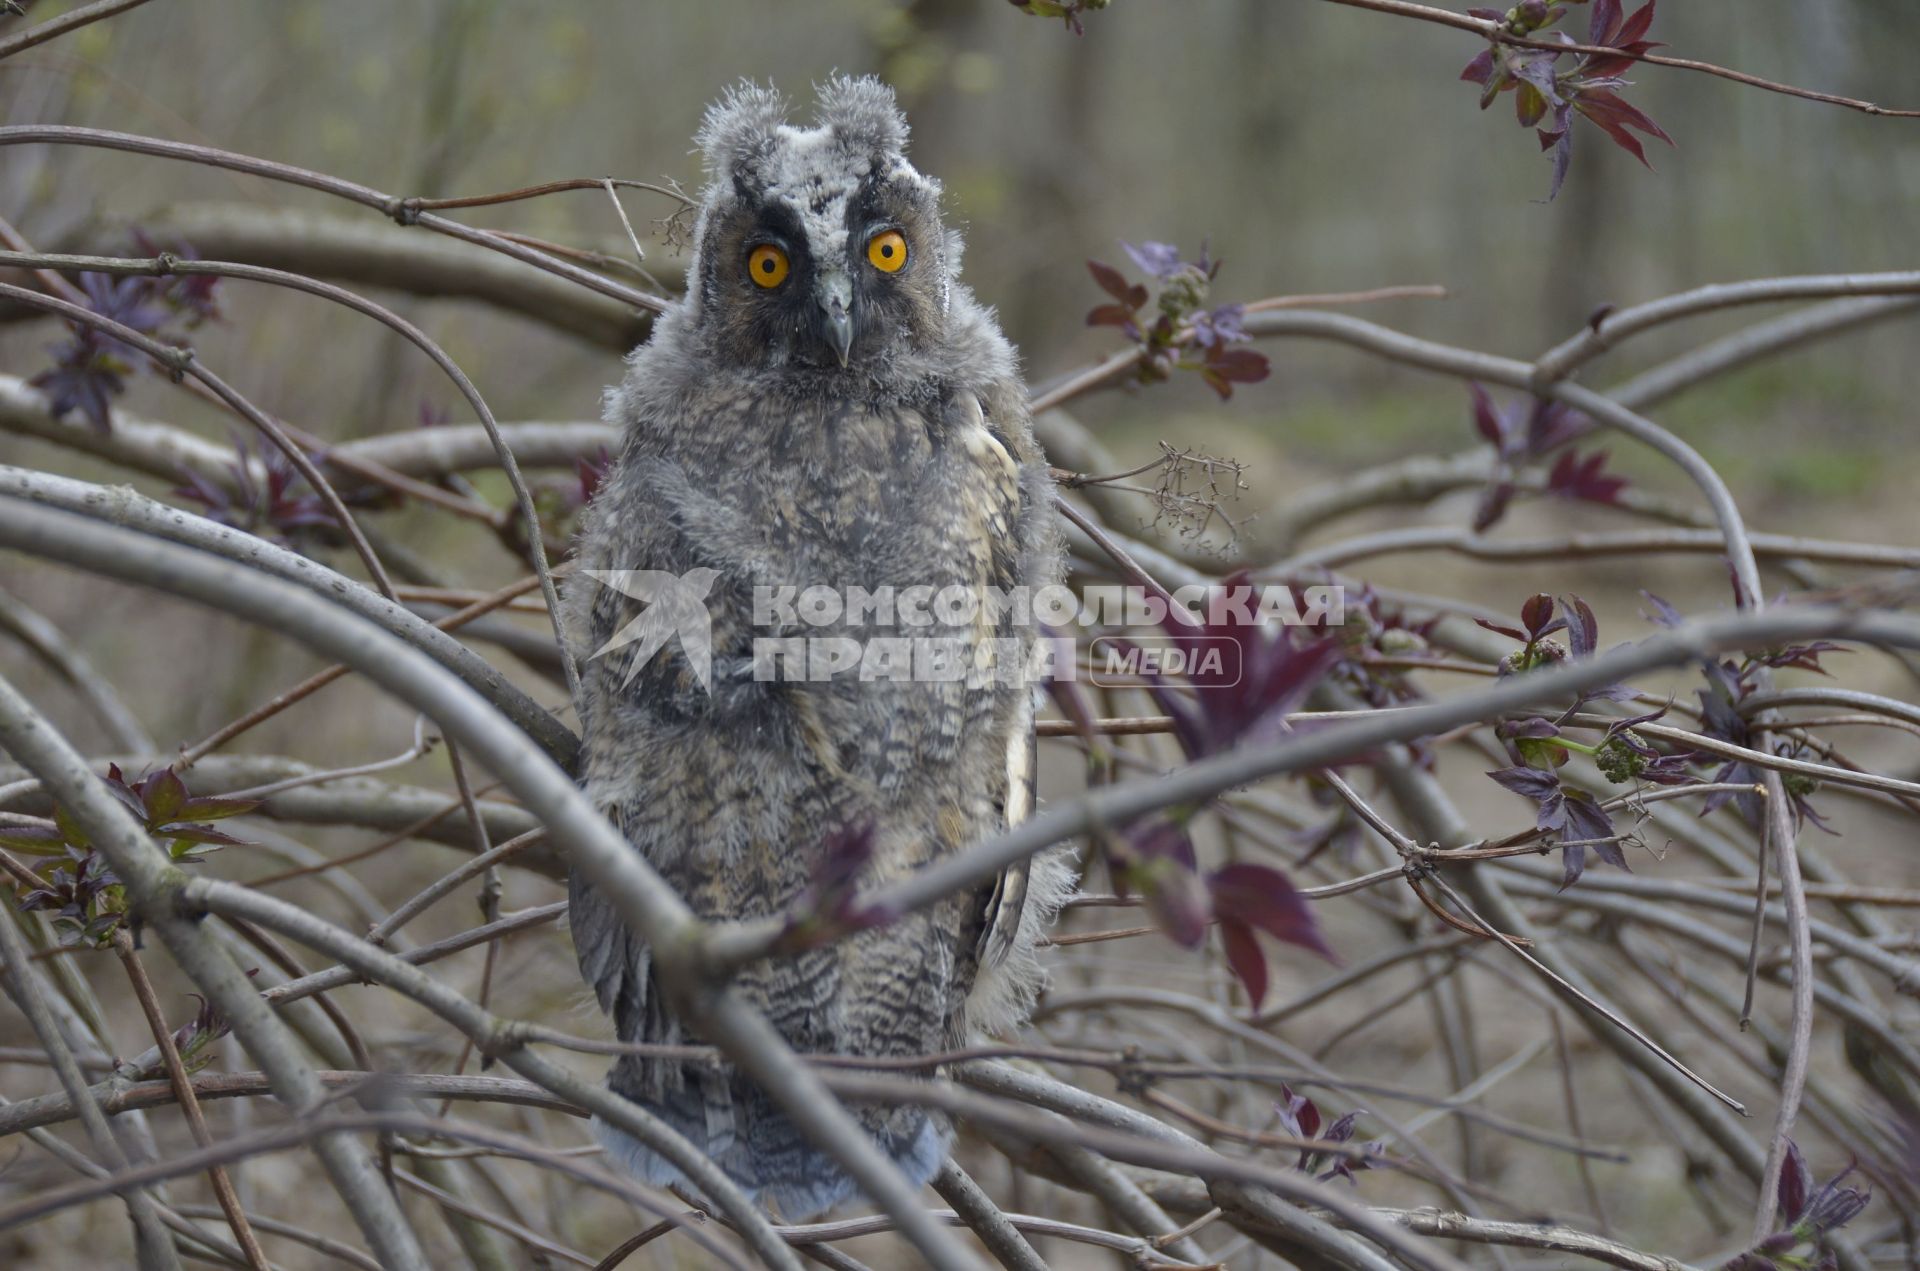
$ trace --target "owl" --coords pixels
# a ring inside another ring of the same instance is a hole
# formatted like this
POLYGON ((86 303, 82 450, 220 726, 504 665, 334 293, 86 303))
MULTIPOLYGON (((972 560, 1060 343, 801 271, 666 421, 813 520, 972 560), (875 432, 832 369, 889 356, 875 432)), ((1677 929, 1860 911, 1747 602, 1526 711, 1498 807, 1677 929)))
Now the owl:
MULTIPOLYGON (((1035 683, 1017 664, 1035 640, 1019 604, 927 605, 928 598, 1030 594, 1057 581, 1062 565, 1047 465, 1034 439, 1013 349, 958 277, 962 240, 941 218, 940 186, 906 159, 907 126, 888 88, 872 78, 837 78, 818 88, 813 126, 792 125, 778 94, 744 85, 710 108, 698 137, 707 170, 685 296, 661 316, 606 405, 624 435, 615 464, 585 516, 564 617, 582 664, 583 783, 591 798, 703 919, 752 919, 803 912, 828 877, 879 886, 1000 831, 1031 810, 1035 683), (646 611, 618 571, 699 577, 709 629, 680 639, 622 637, 646 611), (770 669, 769 646, 791 655, 770 669)), ((1072 883, 1072 860, 1050 854, 1009 871, 994 886, 742 969, 734 985, 799 1052, 882 1057, 933 1053, 1021 1023, 1043 981, 1035 947, 1072 883)), ((623 1055, 609 1073, 610 1088, 673 1126, 784 1219, 801 1221, 848 1199, 855 1186, 748 1078, 725 1066, 623 1055)), ((625 1042, 700 1043, 668 1007, 647 947, 578 874, 570 886, 571 927, 582 973, 625 1042)), ((863 1127, 916 1186, 940 1168, 951 1130, 935 1113, 902 1107, 855 1109, 863 1127)), ((595 1125, 612 1158, 658 1186, 685 1183, 676 1169, 617 1128, 595 1125)))

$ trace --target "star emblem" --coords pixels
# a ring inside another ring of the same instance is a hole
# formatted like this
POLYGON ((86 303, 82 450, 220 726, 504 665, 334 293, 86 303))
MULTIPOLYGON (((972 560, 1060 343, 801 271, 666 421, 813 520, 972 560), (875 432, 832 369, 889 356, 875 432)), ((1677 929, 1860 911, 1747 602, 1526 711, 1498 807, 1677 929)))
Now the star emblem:
POLYGON ((621 687, 632 681, 642 667, 671 639, 677 638, 683 653, 702 689, 711 694, 711 620, 705 602, 720 571, 700 566, 680 575, 658 570, 592 570, 584 571, 603 585, 641 602, 647 607, 606 641, 591 657, 596 658, 635 645, 621 687))

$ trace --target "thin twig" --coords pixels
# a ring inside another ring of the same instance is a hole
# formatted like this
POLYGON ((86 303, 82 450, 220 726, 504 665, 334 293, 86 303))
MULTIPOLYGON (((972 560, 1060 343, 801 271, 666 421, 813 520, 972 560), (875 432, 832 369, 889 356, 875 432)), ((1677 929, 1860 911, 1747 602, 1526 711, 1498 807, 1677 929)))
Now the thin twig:
POLYGON ((408 198, 403 201, 404 205, 416 211, 445 210, 497 205, 540 197, 559 192, 611 187, 646 190, 673 199, 684 208, 695 205, 683 192, 659 184, 637 180, 606 177, 562 179, 494 194, 444 198, 408 198))
POLYGON ((38 45, 71 31, 144 4, 148 0, 96 0, 94 4, 85 5, 0 41, 0 60, 38 45))
POLYGON ((1422 20, 1473 32, 1496 42, 1525 48, 1613 57, 1627 57, 1640 62, 1699 72, 1784 95, 1851 108, 1872 115, 1907 118, 1920 117, 1920 110, 1890 109, 1866 101, 1796 87, 1702 61, 1648 53, 1634 53, 1618 48, 1530 38, 1507 33, 1499 21, 1473 17, 1403 0, 1331 0, 1335 3, 1422 20))
MULTIPOLYGON (((325 1097, 283 1023, 259 998, 237 966, 200 926, 174 912, 168 898, 178 873, 127 810, 93 775, 83 760, 9 683, 0 677, 0 745, 44 782, 112 867, 132 906, 143 913, 179 964, 219 1009, 253 1057, 274 1079, 276 1093, 296 1116, 312 1111, 325 1097)), ((426 1271, 427 1264, 416 1237, 392 1197, 379 1186, 371 1157, 350 1134, 322 1133, 314 1144, 335 1188, 382 1261, 399 1271, 426 1271)))
MULTIPOLYGON (((35 1035, 100 1159, 111 1173, 120 1173, 128 1168, 128 1161, 43 999, 18 928, 12 904, 0 904, 0 969, 4 969, 6 989, 35 1035)), ((161 1231, 152 1194, 146 1187, 130 1186, 111 1189, 122 1197, 136 1231, 136 1244, 160 1267, 178 1271, 180 1265, 171 1240, 161 1231)), ((0 679, 0 707, 12 688, 0 679)))
POLYGON ((184 161, 249 174, 326 193, 381 212, 402 225, 417 225, 509 256, 644 311, 659 313, 666 309, 666 301, 487 232, 422 211, 409 211, 404 199, 324 173, 215 148, 107 130, 60 125, 0 126, 0 146, 23 144, 50 144, 95 147, 184 161))
MULTIPOLYGON (((441 369, 472 407, 489 436, 512 491, 525 526, 526 550, 546 601, 570 695, 579 697, 578 672, 563 628, 558 595, 552 579, 541 522, 529 487, 487 404, 463 369, 425 332, 390 309, 333 284, 286 271, 236 263, 185 259, 168 254, 146 259, 0 252, 0 264, 98 272, 123 276, 208 276, 262 282, 321 297, 377 320, 410 341, 441 369)), ((304 453, 288 443, 282 446, 316 490, 325 495, 324 479, 304 453)), ((368 547, 363 554, 383 593, 395 599, 393 587, 368 547)), ((342 504, 335 510, 350 538, 359 534, 342 504)), ((277 428, 263 418, 251 421, 278 441, 283 440, 277 428)), ((219 392, 222 386, 209 379, 208 386, 219 392)))
POLYGON ((305 452, 288 437, 282 428, 211 372, 198 365, 191 350, 169 345, 79 305, 0 281, 0 295, 31 307, 53 312, 70 321, 103 331, 146 354, 175 377, 190 376, 207 386, 229 408, 266 436, 286 457, 324 501, 343 534, 347 537, 382 593, 392 598, 392 581, 338 493, 305 452))
POLYGON ((1481 919, 1457 892, 1436 874, 1427 877, 1462 913, 1532 966, 1563 992, 1604 1017, 1676 1071, 1728 1107, 1742 1115, 1747 1115, 1744 1105, 1708 1082, 1611 1009, 1586 994, 1535 958, 1511 939, 1481 919))
POLYGON ((1048 1267, 1010 1219, 957 1163, 949 1156, 931 1182, 933 1189, 951 1205, 955 1213, 974 1233, 1007 1271, 1048 1271, 1048 1267))
MULTIPOLYGON (((1809 921, 1798 859, 1794 817, 1779 774, 1771 771, 1764 776, 1766 787, 1764 840, 1778 872, 1791 950, 1791 1012, 1788 1049, 1782 1065, 1780 1100, 1769 1141, 1766 1166, 1759 1184, 1752 1239, 1757 1243, 1774 1232, 1778 1200, 1778 1183, 1807 1081, 1814 1026, 1814 984, 1809 921)), ((1756 902, 1756 912, 1764 911, 1764 904, 1756 902)))
MULTIPOLYGON (((210 1147, 214 1141, 172 1033, 130 936, 123 926, 113 934, 113 948, 127 974, 137 1000, 165 1064, 171 1087, 197 1145, 202 1148, 210 1147)), ((225 1166, 216 1163, 208 1167, 208 1179, 222 1212, 250 1267, 257 1271, 266 1271, 266 1257, 246 1217, 225 1166)))

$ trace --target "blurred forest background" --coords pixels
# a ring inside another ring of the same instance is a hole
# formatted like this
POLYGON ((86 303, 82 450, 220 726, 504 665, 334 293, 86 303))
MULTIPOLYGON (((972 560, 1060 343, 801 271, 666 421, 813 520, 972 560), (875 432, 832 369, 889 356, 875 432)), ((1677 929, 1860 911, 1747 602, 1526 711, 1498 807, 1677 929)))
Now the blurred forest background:
MULTIPOLYGON (((573 176, 699 183, 689 140, 707 102, 740 77, 772 82, 801 102, 829 71, 877 72, 895 85, 913 123, 916 166, 941 178, 967 239, 966 278, 1003 319, 1037 385, 1117 349, 1117 334, 1082 321, 1100 299, 1084 261, 1126 263, 1118 241, 1161 240, 1223 259, 1216 301, 1432 283, 1450 296, 1369 306, 1365 316, 1434 340, 1528 358, 1576 330, 1592 312, 1707 283, 1781 274, 1912 268, 1920 238, 1920 128, 1677 71, 1641 68, 1631 98, 1672 133, 1678 147, 1650 144, 1651 172, 1579 123, 1571 177, 1548 203, 1549 165, 1504 98, 1483 114, 1458 71, 1484 44, 1470 34, 1307 0, 1120 0, 1074 35, 995 0, 734 0, 716 5, 533 0, 163 0, 0 63, 0 116, 8 123, 74 123, 215 145, 425 197, 488 193, 573 176)), ((1911 320, 1878 325, 1710 382, 1657 413, 1727 476, 1755 528, 1920 545, 1917 334, 1911 320)), ((1411 454, 1451 455, 1479 445, 1461 386, 1320 342, 1264 342, 1274 374, 1220 405, 1196 378, 1082 400, 1075 415, 1126 462, 1146 462, 1161 439, 1246 463, 1245 516, 1329 476, 1411 454)), ((164 750, 201 736, 318 665, 287 642, 193 608, 6 556, 4 585, 57 623, 120 690, 164 750)), ((331 440, 369 436, 467 412, 433 367, 383 328, 313 299, 226 282, 222 320, 194 333, 199 357, 263 407, 331 440)), ((1909 0, 1747 0, 1736 6, 1666 0, 1653 33, 1680 54, 1899 107, 1920 104, 1920 7, 1909 0)), ((379 226, 378 216, 282 184, 109 151, 20 146, 0 151, 0 213, 45 250, 182 222, 206 204, 306 208, 379 226)), ((469 371, 502 421, 591 420, 621 367, 614 351, 477 305, 396 299, 469 371)), ((1635 636, 1640 585, 1701 611, 1727 602, 1723 565, 1709 556, 1533 570, 1414 555, 1367 566, 1367 577, 1514 610, 1531 591, 1578 591, 1596 602, 1607 644, 1635 636)), ((348 765, 405 749, 414 722, 398 705, 353 680, 250 734, 246 749, 348 765)), ((592 189, 458 215, 470 222, 630 257, 610 201, 592 189)), ((512 944, 494 1000, 507 1015, 586 1018, 564 938, 512 944)), ((522 572, 483 533, 413 510, 379 524, 465 587, 496 587, 522 572)), ((1587 377, 1607 384, 1765 311, 1701 318, 1610 358, 1587 377)), ((226 442, 227 420, 145 375, 118 407, 226 442)), ((93 720, 9 642, 0 661, 82 745, 99 739, 93 720)), ((0 370, 25 377, 44 365, 55 325, 0 312, 0 370)), ((1857 878, 1889 885, 1920 883, 1911 851, 1870 834, 1847 841, 1857 878)), ((0 436, 0 461, 115 482, 125 473, 16 436, 0 436)), ((653 272, 670 286, 681 261, 652 225, 674 205, 640 190, 623 195, 653 272)), ((1605 510, 1536 500, 1511 518, 1520 533, 1613 524, 1605 510)), ((1656 1170, 1632 1194, 1689 1245, 1694 1211, 1656 1170)), ((1626 444, 1610 443, 1615 469, 1656 491, 1685 494, 1683 478, 1626 444)), ((1340 529, 1463 520, 1471 489, 1431 507, 1368 514, 1340 529)), ((1094 947, 1107 971, 1175 977, 1160 946, 1094 947)), ((435 847, 392 867, 400 896, 460 858, 435 847)), ((1914 741, 1862 738, 1858 757, 1912 774, 1914 741)), ((1423 1021, 1401 1051, 1372 1061, 1396 1072, 1434 1064, 1423 1021)), ((1282 954, 1275 984, 1288 995, 1323 973, 1307 957, 1282 954)), ((266 1159, 248 1168, 257 1186, 291 1187, 299 1164, 266 1159)), ((560 895, 552 883, 512 874, 510 907, 560 895)), ((1505 1111, 1557 1107, 1558 1085, 1546 1076, 1505 1111)), ((609 1208, 591 1232, 567 1231, 592 1250, 626 1232, 609 1208)), ((1522 810, 1471 772, 1467 806, 1522 810)), ((443 755, 385 776, 444 785, 443 755)), ((1362 953, 1365 927, 1329 915, 1335 945, 1362 953)), ((21 1238, 60 1239, 85 1215, 75 1211, 21 1238)), ((1870 832, 1872 813, 1843 804, 1842 828, 1870 832)), ((1569 1166, 1557 1161, 1541 1193, 1565 1192, 1569 1166)), ((489 472, 474 480, 499 502, 505 485, 489 472)), ((252 874, 231 852, 212 868, 252 874)), ((1628 1098, 1616 1076, 1595 1097, 1628 1098)), ((392 1007, 396 1031, 423 1018, 392 1007)), ((30 4, 30 22, 64 6, 30 4)))
MULTIPOLYGON (((1908 268, 1920 229, 1920 129, 1689 73, 1642 67, 1630 95, 1678 144, 1649 143, 1650 172, 1581 121, 1569 180, 1548 203, 1549 165, 1504 96, 1484 114, 1458 71, 1483 44, 1461 31, 1305 0, 1135 0, 1086 15, 1083 37, 988 0, 744 0, 719 6, 496 0, 255 4, 165 0, 0 65, 5 121, 83 124, 209 144, 327 172, 401 195, 472 196, 578 175, 699 184, 690 138, 707 103, 741 77, 773 83, 801 103, 829 71, 878 72, 895 85, 912 122, 916 165, 946 182, 949 214, 967 234, 966 277, 1020 348, 1036 386, 1119 348, 1118 333, 1082 321, 1103 297, 1086 272, 1089 257, 1131 268, 1118 242, 1161 240, 1223 260, 1215 301, 1440 283, 1449 298, 1368 305, 1364 316, 1430 339, 1527 358, 1574 332, 1593 312, 1708 283, 1771 275, 1908 268)), ((1920 370, 1911 323, 1891 322, 1709 382, 1658 413, 1726 476, 1757 526, 1920 543, 1912 496, 1920 370)), ((1076 404, 1075 415, 1131 466, 1162 441, 1243 461, 1249 488, 1230 512, 1243 519, 1328 476, 1410 454, 1451 455, 1479 444, 1460 386, 1325 343, 1264 343, 1274 374, 1222 407, 1193 375, 1137 393, 1109 392, 1076 404)), ((267 408, 324 437, 346 440, 467 414, 438 371, 380 326, 321 302, 229 283, 220 290, 226 319, 193 333, 199 355, 267 408)), ((378 229, 380 219, 323 196, 241 175, 100 150, 17 146, 0 153, 0 209, 39 247, 131 249, 124 228, 184 225, 209 205, 304 209, 378 229)), ((1920 7, 1897 0, 1748 0, 1736 9, 1668 1, 1652 32, 1675 50, 1776 79, 1896 105, 1919 92, 1920 7)), ((398 304, 470 370, 500 420, 592 420, 621 368, 608 350, 475 304, 401 299, 398 304)), ((159 735, 198 735, 244 709, 295 653, 256 632, 210 646, 201 614, 177 638, 139 623, 140 656, 229 668, 190 694, 163 680, 126 684, 132 705, 159 735)), ((1578 586, 1607 618, 1634 618, 1637 586, 1719 587, 1705 559, 1595 564, 1587 581, 1417 555, 1369 564, 1375 581, 1456 593, 1507 610, 1530 591, 1578 586)), ((592 189, 459 214, 470 222, 631 258, 610 201, 592 189)), ((1748 308, 1705 317, 1612 356, 1586 378, 1603 385, 1767 312, 1748 308)), ((227 438, 227 419, 141 375, 123 408, 227 438)), ((119 604, 144 615, 152 602, 130 593, 67 595, 53 578, 28 597, 57 621, 96 625, 119 604)), ((652 224, 675 205, 641 190, 623 195, 655 275, 672 287, 682 260, 652 224)), ((1 365, 24 376, 45 364, 50 325, 0 311, 1 365)), ((388 519, 421 554, 446 563, 460 524, 419 511, 388 519)), ((1553 502, 1515 514, 1521 531, 1613 524, 1604 510, 1553 502)), ((1605 440, 1619 473, 1678 495, 1685 480, 1657 458, 1605 440)), ((1462 518, 1471 489, 1424 511, 1402 508, 1341 522, 1341 530, 1462 518)), ((0 460, 46 467, 57 453, 0 435, 0 460)), ((291 735, 335 758, 307 724, 282 718, 257 739, 291 735)), ((51 467, 92 479, 104 474, 65 454, 51 467)))
MULTIPOLYGON (((1481 45, 1463 32, 1302 0, 1140 0, 1088 15, 1084 37, 987 0, 744 0, 719 6, 495 0, 254 4, 166 0, 0 66, 0 107, 7 121, 85 124, 211 144, 333 173, 392 192, 438 196, 486 193, 571 175, 699 182, 689 139, 707 102, 740 77, 772 82, 799 100, 829 71, 876 71, 895 85, 913 123, 916 164, 941 178, 968 242, 966 275, 1021 349, 1036 384, 1115 348, 1114 333, 1081 322, 1099 298, 1083 261, 1124 261, 1117 241, 1159 239, 1224 260, 1217 299, 1442 283, 1451 298, 1372 306, 1366 316, 1445 342, 1527 357, 1572 332, 1601 304, 1628 304, 1703 283, 1775 274, 1897 269, 1920 234, 1920 141, 1899 125, 1698 75, 1642 68, 1631 97, 1675 136, 1677 149, 1649 142, 1650 173, 1582 123, 1567 188, 1547 204, 1548 166, 1503 99, 1483 115, 1457 71, 1481 45)), ((1884 516, 1908 525, 1919 370, 1911 328, 1893 323, 1711 383, 1662 415, 1730 478, 1759 524, 1788 504, 1807 534, 1884 516)), ((1414 452, 1452 453, 1473 441, 1464 393, 1352 351, 1300 341, 1268 348, 1275 374, 1223 410, 1197 381, 1083 403, 1078 414, 1123 454, 1161 437, 1249 462, 1247 511, 1327 472, 1414 452)), ((387 331, 327 305, 228 285, 225 322, 196 333, 210 365, 246 369, 239 386, 322 436, 364 437, 453 407, 451 390, 387 331)), ((1747 0, 1738 9, 1668 2, 1654 32, 1677 50, 1789 82, 1896 104, 1916 90, 1920 7, 1898 0, 1747 0)), ((353 216, 332 200, 235 174, 99 151, 21 146, 0 155, 0 207, 42 248, 98 239, 97 226, 164 225, 178 205, 243 202, 353 216)), ((468 304, 408 304, 458 362, 473 367, 501 419, 591 419, 619 368, 606 352, 468 304)), ((464 214, 471 222, 627 254, 609 201, 591 190, 464 214)), ((46 324, 0 326, 0 354, 12 368, 36 366, 46 324)), ((630 214, 643 236, 671 204, 629 191, 630 214)), ((1668 350, 1649 341, 1605 366, 1621 377, 1668 350)), ((159 384, 136 382, 132 410, 160 398, 177 421, 183 406, 159 384)), ((1614 461, 1627 474, 1679 480, 1630 449, 1614 461)), ((1753 318, 1751 310, 1693 322, 1699 339, 1753 318)), ((655 242, 647 263, 671 279, 678 255, 655 242)))

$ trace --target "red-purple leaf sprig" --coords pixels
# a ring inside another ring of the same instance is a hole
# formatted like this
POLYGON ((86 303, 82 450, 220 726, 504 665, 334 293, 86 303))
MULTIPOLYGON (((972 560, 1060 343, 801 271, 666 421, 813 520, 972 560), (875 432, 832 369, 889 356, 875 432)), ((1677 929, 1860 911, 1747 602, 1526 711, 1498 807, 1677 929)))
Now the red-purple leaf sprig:
MULTIPOLYGON (((1652 119, 1619 95, 1630 83, 1621 76, 1642 55, 1661 44, 1645 38, 1656 13, 1654 0, 1625 17, 1618 0, 1592 0, 1586 44, 1613 51, 1586 53, 1518 46, 1496 39, 1464 67, 1460 79, 1481 86, 1480 107, 1487 108, 1501 93, 1514 92, 1516 117, 1521 126, 1536 129, 1541 149, 1551 153, 1552 175, 1548 200, 1557 196, 1570 169, 1574 114, 1585 118, 1648 168, 1652 168, 1636 132, 1674 145, 1672 138, 1652 119)), ((1562 31, 1546 32, 1565 16, 1568 7, 1541 0, 1524 0, 1511 9, 1469 8, 1470 15, 1497 23, 1503 35, 1576 43, 1562 31)))
MULTIPOLYGON (((1301 628, 1245 621, 1231 604, 1211 604, 1192 618, 1169 615, 1162 623, 1171 644, 1188 652, 1188 673, 1177 681, 1149 673, 1146 690, 1174 723, 1174 735, 1191 760, 1270 740, 1286 729, 1285 715, 1299 706, 1342 656, 1340 640, 1322 633, 1303 634, 1301 628), (1224 655, 1216 659, 1191 656, 1210 649, 1224 655)), ((1257 933, 1333 958, 1310 904, 1281 870, 1259 863, 1237 862, 1209 872, 1201 871, 1188 827, 1202 808, 1182 805, 1145 820, 1109 846, 1109 866, 1121 895, 1139 894, 1158 926, 1180 945, 1198 948, 1210 924, 1219 924, 1228 965, 1256 1006, 1264 1000, 1270 978, 1257 933)), ((1243 573, 1220 584, 1228 599, 1250 583, 1243 573)))
POLYGON ((1242 346, 1250 338, 1243 328, 1244 306, 1234 304, 1209 307, 1207 301, 1221 262, 1210 259, 1204 243, 1197 261, 1185 263, 1175 245, 1150 241, 1137 246, 1123 241, 1120 245, 1137 268, 1155 283, 1155 290, 1129 280, 1118 269, 1098 261, 1086 261, 1093 279, 1111 299, 1088 312, 1087 325, 1117 327, 1144 350, 1137 372, 1140 383, 1168 380, 1177 369, 1195 371, 1223 400, 1231 398, 1234 384, 1258 382, 1269 377, 1270 366, 1264 354, 1242 346), (1144 312, 1153 298, 1157 313, 1150 318, 1144 312))

